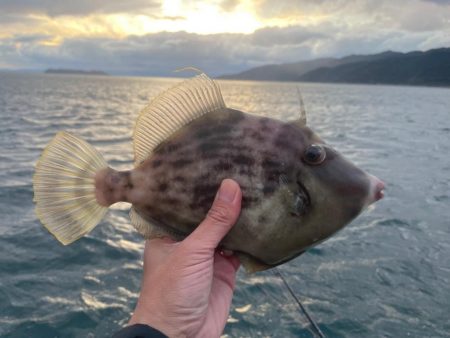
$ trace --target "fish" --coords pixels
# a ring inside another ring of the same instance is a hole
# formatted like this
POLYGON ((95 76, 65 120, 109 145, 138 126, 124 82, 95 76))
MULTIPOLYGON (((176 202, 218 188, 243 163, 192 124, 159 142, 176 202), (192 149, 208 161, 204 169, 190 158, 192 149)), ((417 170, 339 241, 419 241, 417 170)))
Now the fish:
POLYGON ((298 118, 293 121, 283 121, 265 116, 250 114, 226 106, 218 83, 203 73, 180 83, 158 95, 142 110, 137 118, 133 134, 134 168, 119 172, 110 167, 96 149, 76 135, 63 131, 59 132, 46 147, 36 165, 33 183, 36 214, 44 226, 64 245, 74 242, 89 232, 102 220, 110 206, 117 202, 131 202, 130 219, 134 227, 146 239, 166 237, 179 241, 187 237, 204 218, 223 179, 230 178, 236 181, 242 189, 242 209, 237 222, 220 244, 221 248, 233 251, 248 272, 262 271, 288 262, 329 237, 349 223, 369 205, 382 198, 384 193, 384 182, 356 166, 323 140, 308 126, 302 99, 298 118))

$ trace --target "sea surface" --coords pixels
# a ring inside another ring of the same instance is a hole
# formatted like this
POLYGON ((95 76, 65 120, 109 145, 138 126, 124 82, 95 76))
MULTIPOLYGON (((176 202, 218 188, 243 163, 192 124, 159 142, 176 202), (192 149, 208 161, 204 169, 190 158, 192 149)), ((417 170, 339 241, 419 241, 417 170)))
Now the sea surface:
MULTIPOLYGON (((300 257, 279 268, 314 320, 327 337, 450 337, 450 89, 443 88, 220 81, 226 105, 248 112, 288 120, 298 117, 297 85, 303 96, 308 114, 308 122, 326 141, 369 172, 383 179, 387 183, 386 197, 367 210, 342 231, 300 257)), ((142 269, 143 240, 130 225, 127 203, 118 204, 89 235, 67 247, 60 245, 41 225, 34 214, 32 179, 35 163, 44 147, 59 129, 74 132, 98 148, 112 166, 118 169, 131 168, 133 159, 131 138, 134 122, 138 113, 151 98, 181 80, 158 78, 139 78, 0 73, 0 337, 106 337, 126 324, 138 296, 142 269)), ((271 271, 248 275, 240 270, 230 315, 224 337, 315 337, 311 327, 278 277, 271 271)))

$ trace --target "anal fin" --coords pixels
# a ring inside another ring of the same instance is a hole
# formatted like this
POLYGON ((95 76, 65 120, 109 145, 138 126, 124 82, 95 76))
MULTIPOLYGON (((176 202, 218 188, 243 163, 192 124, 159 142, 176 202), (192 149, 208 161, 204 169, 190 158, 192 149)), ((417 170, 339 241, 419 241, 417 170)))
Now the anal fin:
POLYGON ((158 238, 168 237, 176 241, 180 241, 184 239, 188 234, 183 233, 174 228, 156 221, 150 221, 141 216, 137 210, 133 206, 130 211, 130 216, 131 222, 136 229, 145 239, 149 239, 158 238))
POLYGON ((149 222, 141 216, 139 214, 133 206, 129 212, 130 218, 132 224, 136 229, 145 239, 149 239, 167 237, 167 234, 158 227, 149 222))
POLYGON ((266 270, 272 268, 273 266, 267 264, 247 254, 241 252, 237 252, 235 253, 242 265, 245 269, 247 273, 251 274, 257 272, 266 270))

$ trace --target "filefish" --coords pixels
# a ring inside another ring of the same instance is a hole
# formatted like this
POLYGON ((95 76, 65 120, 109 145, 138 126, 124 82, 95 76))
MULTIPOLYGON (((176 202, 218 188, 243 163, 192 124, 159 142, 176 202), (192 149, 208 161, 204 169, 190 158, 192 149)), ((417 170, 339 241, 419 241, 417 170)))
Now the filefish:
POLYGON ((131 203, 130 220, 137 230, 145 239, 167 236, 180 241, 192 232, 205 216, 223 179, 230 178, 239 183, 243 193, 242 210, 237 222, 221 243, 221 247, 236 253, 248 272, 265 270, 291 260, 338 231, 356 217, 363 209, 383 196, 384 183, 354 165, 321 139, 306 123, 306 115, 302 107, 297 120, 285 122, 276 119, 249 114, 226 106, 217 83, 204 74, 200 74, 175 86, 156 97, 138 116, 133 134, 134 168, 127 171, 117 171, 109 167, 98 151, 77 136, 60 131, 45 149, 37 163, 33 181, 37 216, 46 228, 64 245, 70 244, 90 231, 101 221, 110 205, 120 201, 131 203))

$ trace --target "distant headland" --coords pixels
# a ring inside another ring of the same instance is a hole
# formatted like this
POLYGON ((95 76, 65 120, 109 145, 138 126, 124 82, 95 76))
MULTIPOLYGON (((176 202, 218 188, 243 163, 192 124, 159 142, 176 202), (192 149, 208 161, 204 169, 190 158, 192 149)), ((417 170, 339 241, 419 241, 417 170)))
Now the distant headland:
POLYGON ((415 51, 407 53, 403 53, 388 51, 382 53, 369 55, 352 55, 340 58, 323 58, 293 63, 273 64, 256 67, 237 74, 224 75, 218 78, 241 80, 266 81, 290 81, 336 83, 384 84, 401 85, 446 86, 450 86, 450 48, 441 48, 424 51, 415 51))
POLYGON ((103 71, 95 70, 88 70, 90 71, 71 69, 55 69, 51 68, 44 71, 46 72, 43 73, 50 74, 68 74, 87 75, 97 75, 108 76, 109 74, 103 71))

